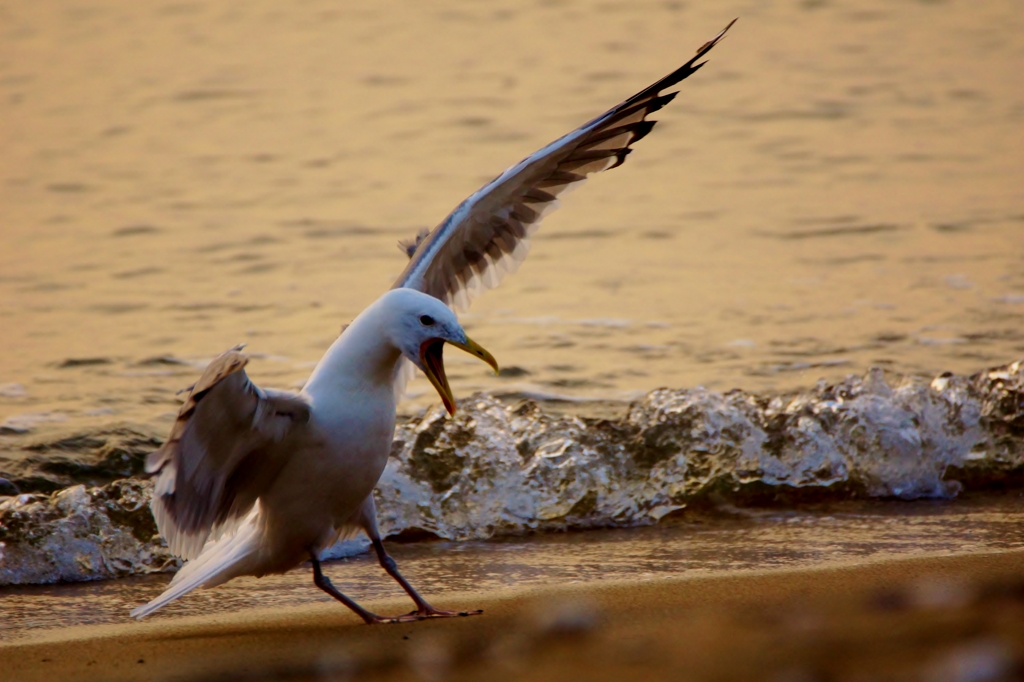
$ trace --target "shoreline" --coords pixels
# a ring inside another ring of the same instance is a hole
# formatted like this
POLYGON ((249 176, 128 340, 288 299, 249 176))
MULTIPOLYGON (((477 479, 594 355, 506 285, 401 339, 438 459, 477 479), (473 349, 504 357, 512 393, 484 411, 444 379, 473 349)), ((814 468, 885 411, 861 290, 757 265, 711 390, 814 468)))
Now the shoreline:
MULTIPOLYGON (((962 645, 994 658, 988 663, 1018 668, 1024 646, 1024 550, 882 559, 812 568, 786 568, 641 580, 595 582, 520 590, 492 590, 485 593, 457 592, 434 595, 440 608, 484 608, 484 616, 369 628, 338 604, 322 604, 152 620, 141 623, 80 626, 50 630, 12 642, 0 642, 0 668, 25 681, 67 677, 86 680, 183 679, 309 679, 356 671, 373 680, 405 676, 423 666, 443 669, 445 679, 471 679, 483 669, 514 680, 528 672, 531 678, 552 679, 567 671, 604 679, 629 672, 656 676, 687 669, 696 677, 734 678, 803 666, 844 680, 847 667, 869 660, 883 667, 932 664, 931 658, 962 645), (827 641, 832 657, 817 650, 827 641)), ((367 601, 365 606, 382 613, 403 613, 410 608, 406 598, 367 601)))
MULTIPOLYGON (((431 536, 463 542, 525 532, 650 525, 701 504, 751 506, 857 498, 950 499, 965 491, 1019 486, 1024 460, 1024 447, 1016 435, 1017 408, 1024 393, 1024 372, 1020 361, 968 376, 941 376, 927 382, 906 377, 890 386, 881 370, 795 395, 765 399, 741 391, 720 394, 702 389, 654 390, 618 420, 589 420, 552 416, 532 402, 514 408, 488 395, 471 395, 454 418, 437 408, 397 428, 389 462, 374 491, 382 536, 431 536)), ((76 581, 162 571, 175 561, 159 537, 149 507, 152 481, 128 477, 94 488, 80 483, 49 495, 27 494, 0 498, 0 584, 33 584, 76 581)), ((141 464, 144 448, 130 456, 103 440, 106 457, 141 464)))

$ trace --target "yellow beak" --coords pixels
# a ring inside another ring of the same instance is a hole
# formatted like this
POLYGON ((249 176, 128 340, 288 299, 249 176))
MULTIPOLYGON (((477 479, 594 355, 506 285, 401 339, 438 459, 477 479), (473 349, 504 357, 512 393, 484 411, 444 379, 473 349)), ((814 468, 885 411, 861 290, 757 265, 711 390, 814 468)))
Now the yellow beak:
MULTIPOLYGON (((455 401, 446 376, 443 363, 443 348, 446 341, 441 338, 427 340, 422 345, 420 351, 420 359, 426 375, 440 396, 449 414, 454 416, 456 409, 455 401)), ((481 359, 493 368, 496 374, 499 368, 496 360, 489 352, 467 337, 465 344, 452 341, 446 342, 481 359)))

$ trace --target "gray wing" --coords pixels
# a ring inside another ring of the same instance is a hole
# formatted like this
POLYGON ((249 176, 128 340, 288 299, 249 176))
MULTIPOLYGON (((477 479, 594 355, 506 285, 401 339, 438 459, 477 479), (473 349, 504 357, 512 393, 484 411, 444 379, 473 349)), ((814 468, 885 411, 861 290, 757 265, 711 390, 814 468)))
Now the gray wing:
POLYGON ((465 310, 471 300, 484 289, 496 287, 507 273, 514 272, 525 258, 529 247, 529 238, 538 227, 543 217, 559 206, 559 196, 584 182, 589 175, 621 165, 631 151, 630 146, 650 132, 656 122, 646 120, 647 116, 669 103, 677 93, 661 93, 694 73, 705 63, 697 61, 718 43, 735 20, 720 33, 701 47, 693 58, 675 71, 572 132, 541 149, 506 171, 468 198, 431 232, 401 246, 412 257, 392 288, 413 288, 429 294, 460 310, 465 310))
POLYGON ((219 535, 244 518, 283 465, 287 451, 278 445, 293 431, 309 422, 309 404, 298 395, 261 389, 250 382, 244 370, 249 358, 240 352, 241 346, 222 354, 212 361, 190 392, 179 412, 167 442, 147 458, 146 471, 159 474, 151 507, 159 529, 173 553, 187 559, 197 557, 209 537, 219 535))

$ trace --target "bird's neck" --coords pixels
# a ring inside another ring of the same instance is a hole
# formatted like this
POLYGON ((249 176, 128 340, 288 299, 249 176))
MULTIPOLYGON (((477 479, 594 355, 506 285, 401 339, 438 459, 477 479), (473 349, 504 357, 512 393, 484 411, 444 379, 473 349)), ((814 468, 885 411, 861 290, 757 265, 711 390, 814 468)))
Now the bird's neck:
POLYGON ((317 365, 305 386, 304 392, 315 398, 336 396, 339 392, 351 392, 362 394, 393 391, 396 368, 402 352, 391 341, 374 315, 364 314, 357 317, 334 342, 317 365))

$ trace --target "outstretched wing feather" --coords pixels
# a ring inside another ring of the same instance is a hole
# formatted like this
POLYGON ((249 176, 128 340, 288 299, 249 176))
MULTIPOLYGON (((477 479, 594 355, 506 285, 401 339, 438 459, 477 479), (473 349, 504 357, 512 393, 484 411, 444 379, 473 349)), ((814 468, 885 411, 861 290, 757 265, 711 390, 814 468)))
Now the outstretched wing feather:
POLYGON ((632 150, 630 146, 650 133, 656 122, 645 118, 669 103, 678 93, 662 93, 691 75, 704 65, 699 60, 718 43, 735 21, 700 48, 692 59, 670 74, 570 133, 543 148, 507 170, 464 201, 445 220, 426 236, 419 235, 415 242, 403 242, 401 247, 410 254, 410 263, 392 286, 413 288, 434 296, 459 310, 465 310, 473 298, 485 289, 496 287, 507 274, 516 270, 528 251, 530 237, 538 227, 543 217, 558 207, 560 197, 584 182, 589 175, 620 166, 632 150))

